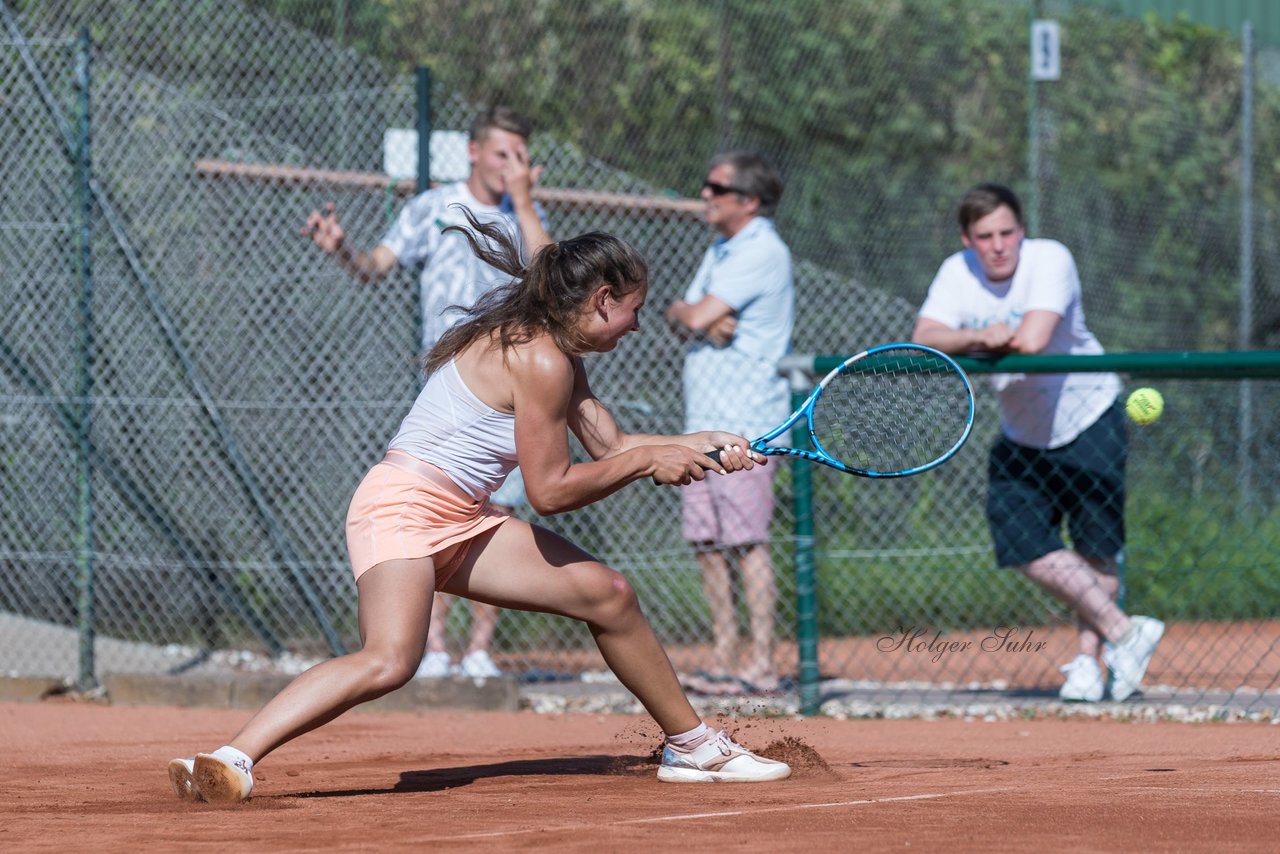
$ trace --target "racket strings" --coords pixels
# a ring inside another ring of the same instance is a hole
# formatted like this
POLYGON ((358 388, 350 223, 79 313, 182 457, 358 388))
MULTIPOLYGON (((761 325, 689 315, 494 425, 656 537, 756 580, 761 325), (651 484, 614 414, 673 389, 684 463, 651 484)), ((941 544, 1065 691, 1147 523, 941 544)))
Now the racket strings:
POLYGON ((949 453, 965 434, 969 421, 971 395, 966 381, 947 360, 923 350, 905 347, 876 353, 850 365, 828 382, 812 408, 814 438, 828 454, 850 467, 870 473, 900 473, 924 466, 949 453))

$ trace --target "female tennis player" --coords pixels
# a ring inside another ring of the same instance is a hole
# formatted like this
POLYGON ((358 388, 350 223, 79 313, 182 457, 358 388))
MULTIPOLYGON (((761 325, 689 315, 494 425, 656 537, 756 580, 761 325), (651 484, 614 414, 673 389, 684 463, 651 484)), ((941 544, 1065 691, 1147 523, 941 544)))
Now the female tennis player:
POLYGON ((667 734, 657 778, 670 782, 763 782, 789 777, 788 765, 756 756, 700 721, 626 579, 570 542, 539 526, 495 512, 486 499, 517 464, 523 469, 529 502, 542 516, 572 510, 603 498, 638 479, 679 486, 704 477, 709 469, 725 474, 765 462, 748 451, 745 437, 714 431, 678 436, 625 434, 590 389, 581 355, 612 350, 623 336, 638 329, 637 316, 647 296, 647 266, 633 247, 599 231, 544 246, 525 267, 517 249, 501 231, 469 217, 470 229, 455 227, 484 261, 512 276, 512 283, 489 292, 429 351, 425 363, 428 380, 382 460, 369 471, 351 501, 345 530, 357 588, 362 650, 320 663, 299 676, 257 713, 225 747, 169 762, 170 781, 180 799, 239 802, 252 794, 252 765, 286 742, 409 682, 423 654, 434 592, 438 590, 512 609, 557 613, 586 622, 608 666, 667 734), (592 460, 572 462, 568 434, 571 429, 592 460), (721 449, 718 463, 705 452, 721 449))

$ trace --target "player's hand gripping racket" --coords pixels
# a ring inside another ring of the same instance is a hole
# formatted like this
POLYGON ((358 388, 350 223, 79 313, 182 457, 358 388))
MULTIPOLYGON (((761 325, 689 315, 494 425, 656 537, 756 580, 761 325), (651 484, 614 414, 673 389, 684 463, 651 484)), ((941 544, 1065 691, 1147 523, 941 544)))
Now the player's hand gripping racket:
MULTIPOLYGON (((825 376, 797 411, 772 430, 749 444, 752 450, 762 454, 800 457, 855 475, 877 478, 909 476, 934 468, 952 457, 969 438, 974 418, 974 399, 969 381, 963 370, 946 354, 922 345, 898 343, 879 346, 855 355, 825 376), (767 444, 804 419, 812 448, 773 447, 767 444)), ((718 461, 719 451, 707 454, 718 461)))

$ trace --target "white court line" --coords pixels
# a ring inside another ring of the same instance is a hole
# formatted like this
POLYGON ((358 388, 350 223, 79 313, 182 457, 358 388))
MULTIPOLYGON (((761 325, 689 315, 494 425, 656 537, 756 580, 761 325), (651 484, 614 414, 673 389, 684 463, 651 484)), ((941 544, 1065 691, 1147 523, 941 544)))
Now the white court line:
POLYGON ((440 842, 469 839, 503 837, 530 834, 651 823, 680 821, 727 817, 749 816, 788 811, 835 808, 875 804, 926 800, 968 795, 997 793, 1016 790, 1017 786, 1002 787, 949 792, 851 800, 846 801, 783 805, 772 807, 690 814, 683 814, 630 819, 594 824, 575 824, 550 827, 546 826, 432 838, 430 842, 440 842))
MULTIPOLYGON (((1224 783, 1217 785, 1202 786, 1152 785, 1138 785, 1126 787, 1126 791, 1163 792, 1193 794, 1214 794, 1226 792, 1238 794, 1280 794, 1280 789, 1256 788, 1250 788, 1242 789, 1230 783, 1224 783)), ((1100 778, 1098 782, 1104 782, 1127 781, 1135 779, 1131 777, 1112 777, 1110 778, 1100 778)))
POLYGON ((611 824, 620 825, 677 821, 706 818, 743 816, 793 810, 818 809, 906 801, 936 799, 950 796, 958 793, 936 793, 882 798, 808 804, 797 804, 746 810, 725 811, 709 813, 689 814, 622 820, 611 824))
MULTIPOLYGON (((1189 792, 1194 791, 1213 792, 1226 790, 1245 793, 1258 793, 1269 794, 1280 793, 1280 789, 1268 788, 1255 788, 1243 789, 1229 782, 1218 784, 1187 786, 1178 786, 1170 784, 1157 784, 1152 782, 1131 787, 1135 789, 1145 789, 1155 791, 1180 791, 1189 792)), ((1155 779, 1152 772, 1143 772, 1133 771, 1096 778, 1098 782, 1131 782, 1141 780, 1151 780, 1155 779)))

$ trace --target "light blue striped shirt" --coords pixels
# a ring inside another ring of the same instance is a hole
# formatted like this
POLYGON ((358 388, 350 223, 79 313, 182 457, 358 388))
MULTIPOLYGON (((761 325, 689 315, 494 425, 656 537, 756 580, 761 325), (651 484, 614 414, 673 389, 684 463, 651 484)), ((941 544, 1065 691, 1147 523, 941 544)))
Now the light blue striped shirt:
POLYGON ((720 238, 708 249, 684 296, 685 303, 696 303, 709 293, 731 306, 737 318, 735 337, 726 347, 717 347, 703 337, 690 342, 686 353, 683 380, 687 431, 728 430, 755 439, 784 419, 791 412, 788 382, 776 372, 779 360, 790 351, 794 317, 794 290, 791 254, 769 218, 756 217, 730 239, 720 238))

